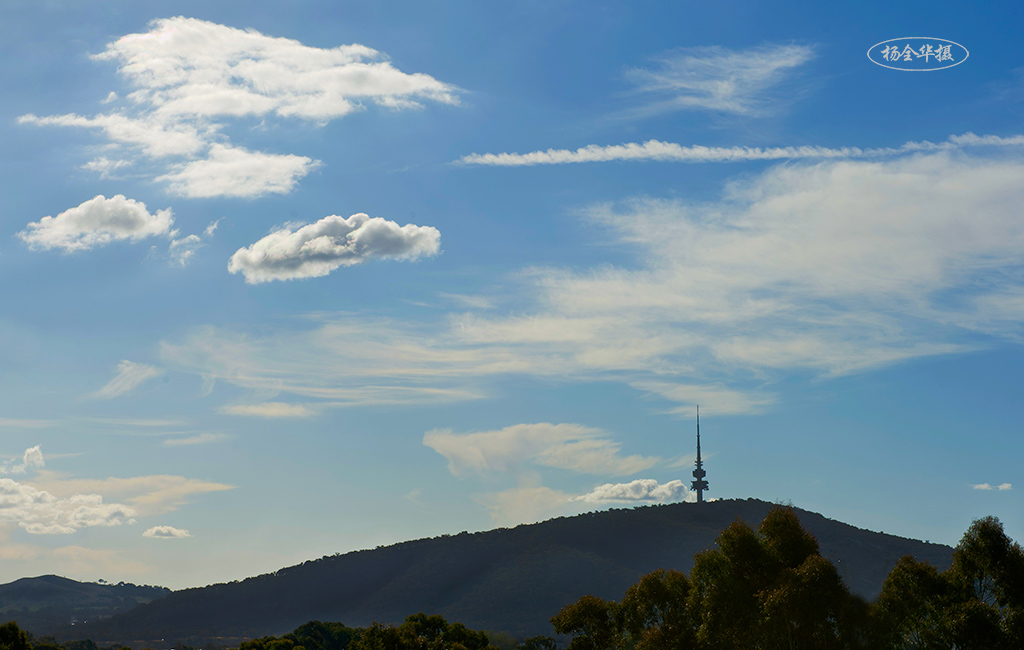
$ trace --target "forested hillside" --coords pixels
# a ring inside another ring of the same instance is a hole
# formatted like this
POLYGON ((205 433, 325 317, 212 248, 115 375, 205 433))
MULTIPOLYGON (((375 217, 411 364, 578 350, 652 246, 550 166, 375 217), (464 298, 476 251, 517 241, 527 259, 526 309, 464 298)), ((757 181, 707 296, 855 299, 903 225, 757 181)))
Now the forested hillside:
MULTIPOLYGON (((585 594, 616 599, 642 575, 660 567, 690 572, 695 554, 711 547, 721 531, 738 519, 757 525, 773 506, 768 502, 750 499, 696 504, 685 503, 592 513, 513 528, 411 541, 386 547, 326 557, 242 581, 184 590, 103 622, 54 631, 65 637, 75 635, 105 643, 174 637, 196 645, 214 638, 282 634, 309 620, 339 621, 352 626, 365 626, 377 621, 400 623, 411 611, 438 614, 474 629, 507 631, 521 638, 551 633, 550 616, 585 594)), ((823 556, 833 561, 853 592, 869 598, 877 595, 886 576, 902 555, 909 554, 943 568, 949 565, 952 548, 863 530, 796 508, 801 524, 818 538, 823 556)))
POLYGON ((30 630, 50 631, 67 627, 71 622, 82 623, 128 611, 142 603, 147 603, 170 594, 170 590, 164 587, 142 586, 126 583, 112 584, 84 583, 53 575, 25 578, 0 586, 0 617, 3 621, 16 619, 23 628, 30 630))

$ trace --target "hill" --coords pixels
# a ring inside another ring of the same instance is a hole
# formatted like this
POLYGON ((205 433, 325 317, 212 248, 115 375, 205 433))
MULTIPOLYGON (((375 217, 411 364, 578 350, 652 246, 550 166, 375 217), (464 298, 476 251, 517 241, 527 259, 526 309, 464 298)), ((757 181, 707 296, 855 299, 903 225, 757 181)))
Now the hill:
MULTIPOLYGON (((774 504, 748 498, 697 504, 685 503, 598 512, 512 528, 410 541, 386 547, 326 557, 237 582, 184 590, 106 620, 57 631, 63 637, 92 638, 100 644, 179 639, 194 645, 225 637, 248 637, 284 633, 309 620, 339 621, 351 626, 365 626, 374 621, 400 623, 411 612, 437 613, 475 629, 506 631, 518 637, 552 633, 548 619, 562 607, 587 593, 618 600, 626 588, 643 574, 660 567, 690 571, 694 554, 712 546, 717 535, 737 518, 756 526, 774 504)), ((801 524, 818 538, 823 555, 833 561, 854 593, 872 598, 899 557, 908 553, 944 569, 949 564, 952 548, 860 529, 796 508, 801 524)))
POLYGON ((170 594, 171 590, 163 587, 141 586, 127 583, 113 584, 84 583, 53 575, 46 575, 32 578, 24 578, 0 586, 0 621, 17 620, 21 628, 48 632, 75 624, 93 621, 130 610, 140 604, 147 603, 170 594))

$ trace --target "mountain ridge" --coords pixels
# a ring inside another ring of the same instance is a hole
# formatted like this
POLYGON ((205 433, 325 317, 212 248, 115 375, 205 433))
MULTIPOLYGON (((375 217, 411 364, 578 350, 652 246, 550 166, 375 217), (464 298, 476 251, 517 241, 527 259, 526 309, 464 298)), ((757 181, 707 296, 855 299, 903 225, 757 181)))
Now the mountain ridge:
MULTIPOLYGON (((376 621, 395 624, 417 611, 441 615, 475 629, 503 631, 521 637, 552 633, 548 619, 565 605, 586 594, 618 600, 629 585, 644 574, 661 567, 690 572, 694 554, 712 546, 719 533, 738 518, 755 527, 775 504, 750 498, 698 504, 680 503, 601 511, 514 527, 428 538, 320 558, 244 580, 182 590, 102 621, 51 631, 59 636, 129 644, 137 640, 176 639, 195 645, 216 639, 282 634, 309 620, 331 620, 362 627, 376 621)), ((877 594, 886 575, 901 555, 909 554, 943 568, 949 564, 952 548, 861 529, 794 507, 802 525, 818 538, 822 555, 833 561, 853 592, 870 599, 877 594)))

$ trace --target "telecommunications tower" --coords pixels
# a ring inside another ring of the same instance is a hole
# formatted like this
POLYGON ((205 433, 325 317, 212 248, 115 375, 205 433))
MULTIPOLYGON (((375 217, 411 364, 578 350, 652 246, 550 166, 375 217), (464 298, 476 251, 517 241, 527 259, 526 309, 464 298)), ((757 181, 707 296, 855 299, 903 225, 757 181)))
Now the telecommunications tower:
POLYGON ((696 422, 697 430, 697 454, 695 464, 695 468, 692 473, 695 480, 691 482, 691 489, 697 493, 697 503, 703 503, 703 492, 708 489, 709 485, 705 479, 706 473, 702 465, 700 442, 699 419, 699 405, 697 408, 697 418, 696 422))

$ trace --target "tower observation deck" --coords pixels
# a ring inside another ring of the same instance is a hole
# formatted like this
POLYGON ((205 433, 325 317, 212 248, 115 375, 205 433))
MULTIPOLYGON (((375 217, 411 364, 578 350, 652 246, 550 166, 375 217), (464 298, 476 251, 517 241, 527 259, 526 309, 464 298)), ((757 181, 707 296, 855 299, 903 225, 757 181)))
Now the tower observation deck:
POLYGON ((706 473, 702 465, 700 441, 699 418, 699 405, 697 408, 697 418, 696 422, 697 432, 697 454, 695 464, 695 468, 692 473, 695 480, 691 484, 691 489, 697 493, 697 503, 703 503, 703 492, 708 489, 709 485, 705 479, 706 473))

